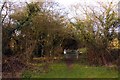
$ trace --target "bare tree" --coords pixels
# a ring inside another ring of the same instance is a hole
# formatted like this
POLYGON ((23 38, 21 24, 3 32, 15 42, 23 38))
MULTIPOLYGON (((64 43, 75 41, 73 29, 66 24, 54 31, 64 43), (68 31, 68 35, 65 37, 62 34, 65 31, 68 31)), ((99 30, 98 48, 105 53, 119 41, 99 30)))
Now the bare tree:
MULTIPOLYGON (((78 34, 82 41, 83 39, 84 43, 88 49, 90 49, 89 53, 91 53, 87 56, 92 55, 88 58, 92 60, 89 60, 89 61, 98 62, 98 64, 103 64, 107 65, 110 61, 112 58, 111 54, 110 56, 108 45, 109 47, 109 42, 110 42, 115 38, 117 37, 117 32, 116 34, 115 30, 118 26, 118 19, 116 11, 115 13, 115 8, 117 5, 112 2, 111 2, 108 4, 99 3, 100 6, 97 7, 97 9, 92 6, 93 7, 89 6, 84 6, 84 7, 80 5, 76 5, 75 10, 75 12, 82 11, 85 16, 85 18, 84 19, 78 18, 75 17, 76 22, 71 22, 75 27, 78 31, 75 33, 80 33, 78 34)), ((76 14, 77 16, 79 15, 77 14, 76 14)))

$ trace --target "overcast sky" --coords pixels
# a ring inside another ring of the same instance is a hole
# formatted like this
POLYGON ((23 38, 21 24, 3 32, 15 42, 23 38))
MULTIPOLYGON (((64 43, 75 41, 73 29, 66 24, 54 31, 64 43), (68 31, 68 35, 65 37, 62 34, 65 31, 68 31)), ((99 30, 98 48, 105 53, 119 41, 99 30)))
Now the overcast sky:
MULTIPOLYGON (((20 2, 24 2, 37 1, 41 2, 48 1, 54 1, 60 3, 62 5, 67 8, 71 5, 73 5, 79 3, 83 5, 97 6, 98 6, 97 2, 101 2, 105 3, 112 2, 115 4, 119 2, 120 0, 0 0, 0 3, 6 1, 15 2, 19 3, 20 2)), ((72 10, 69 15, 69 18, 73 16, 75 16, 71 14, 72 10)), ((83 14, 82 17, 84 17, 83 14)))
POLYGON ((17 3, 22 2, 26 2, 37 1, 41 2, 48 1, 53 1, 57 2, 66 7, 70 6, 71 5, 75 5, 73 4, 79 3, 83 5, 87 5, 85 4, 90 5, 98 6, 96 5, 98 5, 97 2, 101 2, 108 3, 109 2, 118 3, 120 0, 0 0, 0 2, 8 1, 13 2, 19 2, 17 3))
MULTIPOLYGON (((0 0, 0 2, 7 1, 20 3, 18 2, 24 2, 37 1, 41 2, 48 1, 54 1, 60 3, 62 5, 64 5, 62 6, 66 8, 66 9, 72 5, 74 5, 78 3, 79 3, 84 6, 85 5, 93 6, 94 7, 98 6, 97 2, 109 3, 108 2, 118 3, 120 0, 0 0)), ((71 12, 71 11, 70 10, 70 12, 71 12)))
POLYGON ((24 2, 28 1, 26 2, 31 1, 37 1, 41 2, 46 1, 55 1, 60 3, 64 5, 68 5, 76 3, 82 3, 86 2, 88 4, 95 4, 95 2, 100 2, 98 1, 107 2, 112 2, 110 1, 115 2, 116 2, 120 1, 120 0, 0 0, 1 2, 4 1, 18 2, 24 2))

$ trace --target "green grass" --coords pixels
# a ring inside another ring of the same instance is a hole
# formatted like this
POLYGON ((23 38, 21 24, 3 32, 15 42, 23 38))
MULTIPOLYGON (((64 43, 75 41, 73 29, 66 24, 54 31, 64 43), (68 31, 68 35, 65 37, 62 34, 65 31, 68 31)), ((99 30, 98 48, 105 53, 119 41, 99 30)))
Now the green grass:
POLYGON ((118 78, 118 71, 114 69, 110 69, 107 67, 99 67, 87 66, 75 64, 73 64, 73 68, 71 69, 67 68, 67 66, 63 63, 55 63, 50 66, 50 71, 47 73, 42 73, 29 71, 29 70, 24 72, 23 75, 23 76, 27 75, 27 77, 36 78, 118 78))

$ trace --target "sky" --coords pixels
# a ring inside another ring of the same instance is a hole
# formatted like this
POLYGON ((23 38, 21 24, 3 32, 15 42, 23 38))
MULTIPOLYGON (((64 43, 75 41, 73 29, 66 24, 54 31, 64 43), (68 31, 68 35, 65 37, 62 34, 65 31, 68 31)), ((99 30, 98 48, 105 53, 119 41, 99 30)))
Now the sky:
MULTIPOLYGON (((71 6, 72 5, 76 5, 74 4, 80 3, 80 5, 85 6, 91 6, 95 7, 96 10, 97 6, 99 6, 97 2, 109 3, 112 2, 115 4, 119 2, 120 0, 53 0, 61 4, 67 8, 71 6)), ((70 17, 73 17, 71 15, 73 14, 70 14, 70 17)), ((82 13, 80 15, 83 13, 79 12, 80 13, 82 13)), ((82 10, 82 9, 81 8, 81 10, 82 10)), ((73 12, 72 11, 72 13, 73 13, 73 12)), ((84 17, 84 16, 83 15, 83 17, 84 17)))
MULTIPOLYGON (((6 1, 15 2, 19 2, 17 3, 21 2, 25 2, 36 1, 42 2, 47 1, 54 1, 59 3, 65 7, 67 8, 68 7, 71 5, 73 5, 77 3, 79 3, 83 5, 97 6, 98 6, 97 3, 98 2, 108 3, 109 2, 118 3, 120 0, 0 0, 0 3, 6 1)), ((72 17, 72 14, 70 14, 69 18, 72 17)), ((83 14, 82 16, 84 17, 83 14)))
POLYGON ((24 2, 28 1, 26 2, 31 1, 37 1, 41 2, 46 1, 55 1, 60 3, 61 4, 66 5, 70 5, 76 3, 82 3, 86 2, 88 4, 95 4, 95 2, 100 2, 98 1, 107 2, 112 2, 110 1, 116 2, 120 1, 120 0, 0 0, 0 2, 4 1, 17 2, 24 2))
POLYGON ((120 0, 0 0, 0 3, 6 1, 15 2, 19 2, 17 3, 21 2, 25 2, 36 1, 40 2, 49 1, 53 1, 57 2, 66 7, 70 6, 71 5, 75 5, 73 4, 79 3, 83 5, 87 5, 85 4, 90 5, 92 5, 97 6, 97 2, 102 2, 106 3, 109 2, 118 3, 120 0))
POLYGON ((82 3, 86 2, 88 4, 95 4, 95 2, 100 2, 98 1, 107 2, 112 2, 110 1, 116 2, 120 1, 120 0, 54 0, 65 5, 73 4, 79 2, 77 3, 82 3))
POLYGON ((7 1, 20 3, 18 2, 25 2, 36 1, 40 2, 49 1, 54 1, 59 3, 64 7, 67 9, 68 8, 72 5, 74 5, 78 3, 79 3, 83 6, 86 5, 90 6, 89 5, 94 7, 98 6, 97 2, 109 3, 108 2, 118 3, 120 0, 0 0, 0 2, 7 1))
MULTIPOLYGON (((70 10, 69 9, 71 5, 76 5, 74 4, 80 3, 83 7, 85 5, 86 7, 86 5, 95 7, 95 9, 98 5, 97 2, 109 3, 108 2, 118 3, 118 1, 120 1, 120 0, 4 0, 0 0, 0 2, 7 1, 13 2, 17 2, 19 5, 19 2, 25 2, 36 1, 37 3, 37 1, 41 2, 48 1, 54 1, 59 3, 63 6, 61 7, 65 7, 67 11, 67 8, 70 12, 68 13, 71 13, 71 12, 72 11, 72 13, 72 14, 70 14, 69 18, 70 17, 73 17, 71 16, 74 15, 72 10, 71 11, 70 10)), ((81 12, 77 12, 79 13, 81 12)), ((80 15, 81 15, 82 14, 80 14, 80 15)), ((84 16, 83 15, 83 17, 84 17, 84 16)))

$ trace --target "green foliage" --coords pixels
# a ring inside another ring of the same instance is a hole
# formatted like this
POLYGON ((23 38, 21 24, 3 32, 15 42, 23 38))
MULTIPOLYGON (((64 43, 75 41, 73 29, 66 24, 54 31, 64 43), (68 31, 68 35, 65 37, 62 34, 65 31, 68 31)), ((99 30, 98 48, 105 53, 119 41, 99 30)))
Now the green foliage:
POLYGON ((87 53, 87 49, 85 48, 81 48, 80 47, 79 52, 83 53, 87 53))
MULTIPOLYGON (((51 65, 51 71, 47 73, 38 73, 38 72, 36 73, 32 72, 28 72, 33 76, 30 78, 117 78, 118 76, 118 71, 114 69, 112 69, 105 67, 100 67, 100 66, 98 67, 88 66, 76 64, 73 64, 73 65, 72 69, 68 69, 64 63, 55 63, 51 65)), ((24 72, 23 73, 24 75, 24 72)))
POLYGON ((26 79, 30 79, 32 76, 31 72, 30 71, 26 71, 22 74, 22 78, 24 78, 26 80, 26 79))
MULTIPOLYGON (((30 57, 34 50, 40 45, 44 46, 44 48, 43 48, 45 52, 43 52, 47 55, 52 54, 54 54, 54 48, 56 47, 60 47, 63 39, 64 39, 65 29, 64 27, 66 23, 64 22, 65 18, 64 15, 66 14, 59 14, 59 9, 57 12, 53 10, 55 9, 53 8, 49 8, 54 6, 59 7, 55 4, 57 3, 51 2, 50 5, 48 1, 48 4, 44 3, 34 2, 36 3, 26 3, 26 6, 22 7, 21 10, 15 10, 17 11, 11 14, 10 14, 9 18, 12 20, 10 24, 12 26, 11 29, 7 28, 3 29, 3 31, 5 36, 2 38, 5 38, 5 40, 3 44, 3 48, 5 43, 6 47, 9 43, 14 44, 14 47, 12 49, 10 48, 15 54, 26 56, 26 59, 30 57), (21 33, 17 35, 16 35, 19 30, 21 33), (33 48, 30 50, 31 46, 33 48), (12 41, 10 40, 11 38, 12 40, 12 41), (7 42, 5 41, 8 40, 7 42), (29 52, 30 51, 32 52, 29 52)), ((7 49, 3 50, 6 51, 6 50, 7 49)), ((55 53, 57 53, 56 51, 55 53)), ((6 24, 7 26, 7 23, 6 24)), ((5 28, 5 25, 4 26, 5 28)))
MULTIPOLYGON (((3 53, 9 49, 10 50, 14 53, 19 55, 26 56, 23 58, 28 59, 30 59, 30 57, 32 54, 34 50, 38 50, 36 48, 40 45, 45 46, 43 47, 45 55, 51 56, 49 55, 51 54, 52 55, 62 53, 62 49, 58 50, 57 48, 61 48, 64 39, 72 39, 76 40, 79 44, 79 47, 83 47, 87 48, 88 52, 92 54, 96 54, 90 59, 94 59, 96 62, 96 58, 101 57, 102 61, 104 57, 102 57, 106 55, 110 52, 109 51, 108 47, 110 42, 117 37, 117 33, 115 32, 115 28, 117 27, 119 23, 119 18, 118 20, 117 13, 113 10, 113 6, 114 6, 111 2, 106 8, 102 3, 101 5, 104 11, 102 12, 98 12, 93 9, 87 12, 85 19, 76 19, 76 22, 71 22, 67 21, 66 16, 67 15, 62 8, 61 10, 58 9, 59 5, 55 4, 57 3, 51 2, 41 3, 37 2, 33 3, 34 2, 30 3, 26 3, 26 5, 19 10, 16 10, 10 13, 8 21, 6 19, 6 23, 3 24, 3 44, 4 50, 3 48, 3 53), (18 35, 15 34, 18 34, 14 31, 20 31, 22 32, 18 35), (13 47, 11 49, 11 46, 15 46, 13 47), (61 11, 62 9, 63 11, 62 13, 61 11), (111 30, 111 34, 110 32, 111 30)), ((79 51, 86 52, 86 50, 84 51, 81 50, 79 51)), ((104 62, 105 64, 105 60, 101 62, 104 62)))

